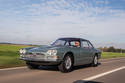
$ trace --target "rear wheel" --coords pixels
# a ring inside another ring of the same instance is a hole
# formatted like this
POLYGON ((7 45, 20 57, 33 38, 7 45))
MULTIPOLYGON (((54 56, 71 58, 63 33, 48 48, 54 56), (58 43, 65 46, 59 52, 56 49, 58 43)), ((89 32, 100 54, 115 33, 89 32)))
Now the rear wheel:
POLYGON ((39 67, 39 65, 37 65, 26 62, 28 68, 31 69, 38 69, 39 67))
POLYGON ((72 71, 73 63, 73 59, 71 55, 66 55, 61 63, 58 67, 60 71, 65 73, 68 72, 72 71))
POLYGON ((92 63, 93 68, 94 67, 98 66, 98 57, 96 56, 94 56, 92 63))

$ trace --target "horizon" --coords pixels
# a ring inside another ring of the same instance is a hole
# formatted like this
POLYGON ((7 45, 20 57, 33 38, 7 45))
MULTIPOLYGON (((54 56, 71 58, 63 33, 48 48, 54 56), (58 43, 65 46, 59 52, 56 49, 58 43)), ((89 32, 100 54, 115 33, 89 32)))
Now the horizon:
MULTIPOLYGON (((116 44, 109 44, 111 45, 108 44, 102 45, 94 43, 91 42, 95 48, 97 48, 104 47, 102 48, 107 47, 112 47, 113 45, 114 48, 121 49, 125 49, 125 48, 121 46, 122 47, 117 46, 120 44, 114 45, 116 44)), ((52 43, 54 42, 51 42, 50 44, 39 44, 27 43, 19 43, 7 42, 0 42, 0 44, 10 44, 15 45, 13 44, 20 45, 49 45, 52 43)), ((121 45, 122 45, 122 44, 121 43, 121 45)))
POLYGON ((55 0, 26 0, 0 0, 0 29, 0 42, 6 42, 24 44, 40 44, 46 45, 44 44, 49 44, 57 39, 61 37, 79 37, 84 38, 89 40, 93 43, 95 47, 108 46, 106 47, 113 46, 119 48, 124 48, 125 50, 125 36, 124 38, 125 32, 125 0, 59 0, 61 1, 55 0))

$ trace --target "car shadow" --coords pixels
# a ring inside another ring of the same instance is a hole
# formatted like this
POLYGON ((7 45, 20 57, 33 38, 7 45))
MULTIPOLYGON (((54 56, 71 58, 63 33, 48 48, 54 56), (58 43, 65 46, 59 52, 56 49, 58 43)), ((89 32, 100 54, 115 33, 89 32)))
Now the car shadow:
POLYGON ((39 70, 43 70, 52 71, 59 71, 57 66, 41 66, 40 65, 39 70))
POLYGON ((91 81, 86 81, 82 80, 78 80, 73 82, 74 83, 103 83, 103 82, 91 81))
MULTIPOLYGON (((73 71, 86 68, 87 68, 92 66, 90 64, 86 64, 86 65, 74 66, 73 71)), ((102 64, 100 63, 98 63, 98 66, 102 64)))
MULTIPOLYGON (((54 71, 59 71, 58 66, 41 66, 40 65, 39 70, 41 70, 54 71)), ((89 64, 85 64, 87 65, 74 66, 72 71, 73 71, 86 68, 91 67, 91 65, 89 64)), ((101 63, 98 63, 98 65, 101 65, 101 63)))
POLYGON ((75 66, 74 65, 73 70, 77 70, 85 68, 91 67, 91 66, 87 64, 85 65, 75 66))

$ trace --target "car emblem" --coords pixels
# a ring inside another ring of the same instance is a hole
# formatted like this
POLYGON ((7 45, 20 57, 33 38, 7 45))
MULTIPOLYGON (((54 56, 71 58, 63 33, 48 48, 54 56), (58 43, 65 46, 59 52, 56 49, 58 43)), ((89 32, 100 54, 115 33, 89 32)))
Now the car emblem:
POLYGON ((36 55, 33 55, 33 57, 36 57, 36 55))
POLYGON ((37 53, 33 53, 33 55, 37 55, 37 53))

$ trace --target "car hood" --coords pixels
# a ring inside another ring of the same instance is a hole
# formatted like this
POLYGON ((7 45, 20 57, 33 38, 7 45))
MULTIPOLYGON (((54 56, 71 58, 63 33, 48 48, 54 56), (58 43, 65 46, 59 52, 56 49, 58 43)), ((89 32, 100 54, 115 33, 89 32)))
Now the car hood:
POLYGON ((33 47, 29 49, 26 50, 29 52, 46 52, 51 49, 56 49, 61 47, 59 46, 54 46, 42 45, 44 46, 34 47, 33 47))

